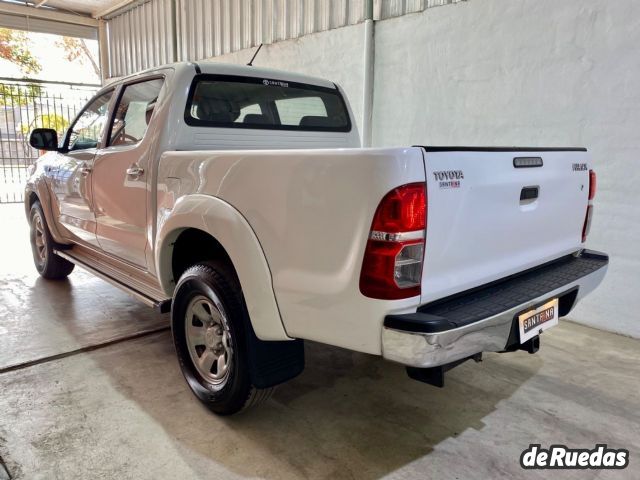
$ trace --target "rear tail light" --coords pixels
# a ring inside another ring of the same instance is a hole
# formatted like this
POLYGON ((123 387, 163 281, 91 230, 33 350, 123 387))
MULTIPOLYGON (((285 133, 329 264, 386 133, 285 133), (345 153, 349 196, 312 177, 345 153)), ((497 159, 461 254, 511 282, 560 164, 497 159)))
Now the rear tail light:
POLYGON ((588 200, 590 201, 594 199, 596 191, 596 174, 594 170, 589 170, 589 193, 588 200))
POLYGON ((586 242, 586 240, 590 230, 593 212, 593 205, 588 205, 582 232, 582 243, 586 242))
POLYGON ((421 290, 422 265, 424 256, 427 209, 426 183, 412 183, 397 188, 388 193, 381 201, 375 213, 364 256, 360 279, 360 290, 363 295, 379 299, 400 299, 420 295, 421 290))
POLYGON ((582 232, 582 243, 586 242, 586 240, 590 230, 593 212, 593 200, 595 196, 596 190, 596 174, 594 170, 589 170, 589 185, 588 204, 584 222, 582 232))

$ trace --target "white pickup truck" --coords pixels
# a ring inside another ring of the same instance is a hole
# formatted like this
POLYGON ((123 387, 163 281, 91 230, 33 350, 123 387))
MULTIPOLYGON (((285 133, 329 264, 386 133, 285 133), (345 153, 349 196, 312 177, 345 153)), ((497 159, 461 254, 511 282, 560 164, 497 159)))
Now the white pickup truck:
POLYGON ((34 165, 26 189, 25 201, 36 268, 45 279, 64 279, 77 264, 164 312, 171 311, 172 333, 181 368, 192 392, 217 414, 232 414, 267 397, 274 386, 298 375, 304 367, 304 339, 376 355, 406 365, 410 377, 442 387, 444 371, 468 359, 479 360, 482 352, 537 351, 541 332, 553 326, 602 281, 609 260, 606 254, 585 250, 596 180, 585 149, 440 147, 362 148, 350 108, 340 87, 330 81, 266 69, 210 63, 181 63, 146 71, 105 86, 78 115, 59 142, 55 130, 36 129, 30 137, 32 147, 48 151, 34 165))

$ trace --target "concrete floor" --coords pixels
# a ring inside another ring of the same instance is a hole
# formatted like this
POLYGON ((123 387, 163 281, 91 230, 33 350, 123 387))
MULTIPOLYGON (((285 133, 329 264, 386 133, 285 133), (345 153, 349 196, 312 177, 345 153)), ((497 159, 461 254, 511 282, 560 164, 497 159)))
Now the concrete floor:
MULTIPOLYGON (((277 480, 299 478, 415 479, 436 478, 550 478, 550 471, 523 471, 519 465, 520 454, 530 443, 561 444, 583 449, 601 443, 631 451, 630 467, 621 471, 553 471, 553 478, 640 478, 640 341, 566 322, 544 334, 540 353, 488 354, 482 364, 464 364, 449 373, 445 390, 408 380, 402 367, 372 357, 317 344, 307 344, 307 368, 301 376, 278 389, 273 398, 260 408, 232 418, 218 418, 198 404, 181 377, 168 331, 0 374, 0 455, 13 479, 192 479, 261 478, 277 480)), ((51 283, 38 279, 31 263, 26 226, 19 206, 0 206, 0 221, 6 233, 0 239, 0 369, 137 332, 165 326, 168 321, 107 284, 79 270, 66 282, 51 283)))

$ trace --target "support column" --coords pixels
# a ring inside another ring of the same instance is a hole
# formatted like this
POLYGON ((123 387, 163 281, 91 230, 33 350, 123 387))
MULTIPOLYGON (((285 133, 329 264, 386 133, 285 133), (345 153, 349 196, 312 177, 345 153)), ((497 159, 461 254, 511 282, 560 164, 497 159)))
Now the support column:
POLYGON ((374 77, 374 64, 375 56, 374 45, 375 25, 373 17, 373 0, 366 0, 365 9, 364 69, 363 90, 363 107, 362 130, 362 147, 370 147, 372 143, 372 119, 373 99, 374 77))
POLYGON ((104 85, 106 80, 110 78, 109 52, 109 48, 107 32, 107 25, 105 20, 99 20, 98 31, 99 53, 99 59, 101 79, 101 83, 104 85))

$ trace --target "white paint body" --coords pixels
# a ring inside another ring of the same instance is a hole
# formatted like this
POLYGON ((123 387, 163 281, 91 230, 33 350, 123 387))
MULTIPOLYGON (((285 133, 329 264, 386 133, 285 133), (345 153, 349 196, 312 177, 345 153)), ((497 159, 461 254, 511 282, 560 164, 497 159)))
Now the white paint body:
MULTIPOLYGON (((585 152, 495 152, 425 151, 422 147, 360 149, 357 128, 345 133, 306 132, 194 127, 184 124, 187 90, 197 70, 193 64, 177 64, 120 81, 125 83, 161 73, 166 81, 144 139, 133 147, 98 148, 93 157, 82 160, 98 166, 104 156, 111 155, 111 167, 107 174, 95 168, 88 176, 77 176, 64 195, 48 195, 46 183, 51 184, 51 168, 77 168, 64 153, 50 153, 41 158, 26 190, 38 193, 56 241, 100 248, 129 274, 149 278, 169 298, 176 282, 171 269, 173 243, 183 230, 194 227, 211 235, 225 248, 236 269, 256 334, 263 340, 309 339, 373 354, 381 354, 382 323, 387 314, 415 312, 419 305, 502 278, 579 250, 588 192, 588 171, 573 171, 572 163, 588 164, 585 152), (428 200, 426 248, 421 295, 401 300, 377 300, 366 297, 359 292, 360 271, 374 212, 384 195, 399 185, 426 181, 428 200), (434 178, 437 171, 463 171, 460 188, 443 188, 434 178), (542 168, 513 169, 513 156, 541 156, 545 162, 542 168), (521 203, 520 192, 525 186, 539 186, 541 195, 535 202, 521 203), (134 163, 144 168, 145 175, 130 183, 124 170, 134 163), (78 212, 65 216, 64 210, 79 202, 78 212)), ((203 72, 255 76, 331 87, 331 82, 288 73, 207 63, 199 65, 203 72)))
POLYGON ((504 277, 574 252, 580 247, 589 187, 588 171, 572 171, 572 164, 588 164, 586 152, 577 151, 537 152, 520 152, 449 151, 445 152, 426 152, 428 205, 427 245, 423 275, 422 303, 427 303, 504 277), (441 188, 432 171, 460 170, 465 173, 459 188, 441 188), (542 168, 513 168, 513 158, 528 156, 541 157, 544 163, 542 168), (539 198, 534 201, 520 201, 520 192, 525 187, 539 187, 539 198))

